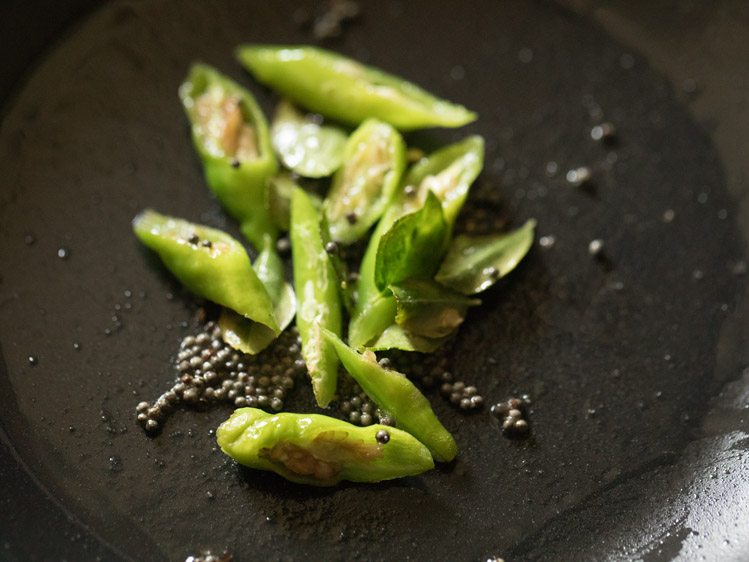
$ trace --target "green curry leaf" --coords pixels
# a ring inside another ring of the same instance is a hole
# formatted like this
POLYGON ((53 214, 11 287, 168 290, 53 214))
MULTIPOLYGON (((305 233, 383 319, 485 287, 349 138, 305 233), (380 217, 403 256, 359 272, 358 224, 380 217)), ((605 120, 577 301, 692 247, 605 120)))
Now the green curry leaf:
POLYGON ((397 302, 396 321, 403 329, 412 334, 429 338, 442 338, 450 335, 458 328, 465 318, 468 308, 480 304, 479 299, 471 299, 450 289, 443 287, 434 281, 422 280, 406 280, 399 284, 389 286, 397 302))
POLYGON ((498 280, 512 271, 528 252, 533 243, 536 220, 531 219, 514 232, 475 237, 460 235, 453 240, 435 278, 439 283, 466 295, 475 294, 485 290, 491 286, 498 280))
POLYGON ((382 237, 377 251, 374 276, 376 285, 379 290, 385 290, 389 285, 396 284, 408 279, 431 279, 434 275, 447 245, 448 229, 443 215, 441 203, 431 191, 427 196, 423 206, 417 211, 399 218, 382 237))
POLYGON ((399 324, 392 324, 381 333, 380 336, 367 348, 376 351, 396 349, 406 351, 413 351, 425 353, 432 353, 442 345, 450 336, 439 338, 430 338, 410 333, 406 331, 399 324))

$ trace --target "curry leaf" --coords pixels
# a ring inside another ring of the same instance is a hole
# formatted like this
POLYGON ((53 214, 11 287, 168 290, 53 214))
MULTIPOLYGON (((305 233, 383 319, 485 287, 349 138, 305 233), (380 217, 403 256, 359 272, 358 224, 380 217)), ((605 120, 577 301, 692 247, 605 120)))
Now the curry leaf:
POLYGON ((396 322, 409 333, 430 338, 442 338, 450 335, 458 328, 463 321, 469 307, 479 305, 480 301, 476 299, 472 299, 450 289, 444 287, 433 281, 421 280, 408 280, 396 285, 391 285, 390 288, 397 302, 396 322))
POLYGON ((531 219, 523 226, 513 232, 493 235, 474 237, 462 235, 454 238, 435 278, 441 284, 466 295, 475 294, 485 290, 514 269, 527 253, 532 245, 534 237, 535 220, 531 219))
POLYGON ((392 284, 396 284, 408 279, 431 279, 437 270, 447 244, 448 230, 439 200, 430 191, 421 209, 398 219, 382 237, 377 251, 374 275, 376 286, 382 291, 392 284))
POLYGON ((413 351, 425 353, 432 353, 442 345, 449 337, 437 338, 429 338, 409 333, 397 324, 393 324, 386 329, 380 335, 368 348, 374 351, 397 349, 405 351, 413 351))

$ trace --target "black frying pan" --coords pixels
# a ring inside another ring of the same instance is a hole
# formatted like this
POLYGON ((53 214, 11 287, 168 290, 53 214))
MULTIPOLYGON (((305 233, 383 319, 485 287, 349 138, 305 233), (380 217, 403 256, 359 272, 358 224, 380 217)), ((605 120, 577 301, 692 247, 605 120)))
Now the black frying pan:
MULTIPOLYGON (((144 206, 233 230, 205 188, 175 92, 191 61, 202 58, 243 81, 270 112, 275 98, 244 74, 230 55, 237 42, 310 43, 310 31, 298 22, 315 7, 301 2, 171 1, 111 2, 90 13, 93 3, 33 1, 4 10, 1 25, 0 243, 0 560, 181 560, 202 550, 231 551, 238 562, 257 559, 482 560, 494 555, 510 560, 740 560, 749 558, 747 450, 744 415, 749 390, 746 287, 747 187, 746 147, 747 13, 742 3, 599 3, 395 2, 362 3, 362 16, 331 47, 404 76, 480 112, 480 120, 462 131, 424 131, 408 136, 409 143, 429 149, 472 132, 488 139, 487 163, 471 206, 489 208, 512 225, 536 216, 540 235, 556 237, 553 248, 535 247, 527 261, 472 314, 454 346, 454 370, 494 401, 525 391, 534 396, 531 439, 506 441, 487 412, 465 417, 433 395, 436 410, 462 446, 459 460, 421 477, 375 486, 349 485, 323 490, 295 486, 275 477, 238 468, 215 450, 211 431, 229 411, 176 414, 158 439, 147 438, 134 421, 134 404, 154 397, 171 384, 170 360, 182 336, 194 328, 195 305, 130 234, 130 218, 144 206), (571 188, 563 173, 584 164, 594 172, 591 190, 571 188), (605 120, 616 124, 617 144, 593 142, 589 129, 605 120), (609 265, 588 256, 588 242, 602 237, 609 265)), ((296 407, 305 408, 309 397, 300 389, 296 407)))

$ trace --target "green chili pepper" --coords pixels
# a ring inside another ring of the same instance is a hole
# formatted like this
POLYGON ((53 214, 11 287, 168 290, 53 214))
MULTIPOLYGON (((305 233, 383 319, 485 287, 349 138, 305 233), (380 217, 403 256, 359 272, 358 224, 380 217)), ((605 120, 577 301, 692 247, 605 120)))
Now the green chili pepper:
POLYGON ((395 298, 390 294, 378 293, 364 307, 360 307, 358 302, 349 324, 348 339, 349 343, 353 348, 358 349, 368 346, 386 329, 394 323, 397 310, 397 304, 395 298))
POLYGON ((405 146, 399 133, 387 123, 371 119, 366 121, 352 134, 345 147, 343 166, 339 169, 334 178, 326 200, 326 215, 333 240, 349 244, 361 238, 374 223, 378 220, 396 192, 405 164, 405 146))
POLYGON ((445 220, 451 229, 466 199, 471 185, 482 169, 484 157, 484 142, 481 136, 471 136, 461 141, 438 150, 415 164, 403 180, 404 189, 400 190, 400 197, 394 208, 401 214, 413 212, 421 208, 429 191, 435 194, 442 204, 445 220))
MULTIPOLYGON (((381 240, 399 218, 408 213, 416 211, 422 208, 430 191, 441 201, 444 217, 449 232, 467 196, 470 186, 481 170, 484 154, 484 143, 481 137, 473 136, 435 152, 420 161, 412 167, 402 182, 402 186, 394 202, 388 207, 370 239, 359 269, 359 281, 357 291, 357 307, 352 317, 351 327, 356 327, 358 318, 372 303, 378 297, 380 290, 375 281, 375 275, 378 251, 381 240)), ((357 339, 357 347, 365 343, 357 339)))
POLYGON ((323 244, 320 227, 321 213, 315 206, 311 197, 300 188, 294 188, 291 205, 291 240, 295 290, 297 298, 297 323, 302 343, 302 353, 311 379, 316 401, 320 407, 326 407, 336 393, 337 384, 338 359, 334 349, 323 337, 321 330, 327 328, 337 334, 341 333, 341 313, 339 297, 339 282, 332 264, 323 244))
MULTIPOLYGON (((296 299, 293 289, 290 284, 285 281, 283 274, 283 264, 275 249, 275 245, 270 236, 266 235, 263 249, 257 257, 252 267, 268 292, 274 307, 274 316, 278 324, 279 330, 283 331, 293 319, 296 313, 296 299)), ((248 320, 228 309, 223 309, 218 321, 224 341, 236 349, 248 354, 256 354, 266 348, 276 337, 276 333, 262 324, 248 320)))
POLYGON ((397 349, 432 353, 453 334, 464 320, 468 307, 480 304, 479 300, 467 298, 463 295, 441 286, 434 281, 412 279, 388 286, 388 294, 382 294, 351 324, 349 335, 351 345, 365 346, 372 350, 397 349))
POLYGON ((270 212, 275 225, 282 231, 288 231, 290 227, 290 212, 291 196, 294 188, 299 187, 297 182, 287 173, 279 173, 272 177, 268 183, 269 202, 270 212))
POLYGON ((285 280, 283 263, 276 250, 274 241, 268 234, 264 238, 261 250, 252 266, 258 277, 263 283, 267 290, 272 302, 277 303, 281 298, 285 289, 288 284, 285 280))
MULTIPOLYGON (((349 341, 356 349, 367 345, 395 321, 395 302, 388 289, 389 285, 398 283, 411 279, 432 279, 445 250, 448 234, 440 203, 434 194, 430 192, 420 210, 403 216, 394 222, 384 235, 378 236, 379 240, 374 269, 374 282, 369 291, 363 292, 360 285, 359 297, 363 305, 355 308, 349 327, 349 341)), ((371 283, 369 267, 365 264, 361 269, 366 277, 360 277, 360 283, 371 283)))
POLYGON ((285 166, 303 177, 318 178, 329 176, 339 168, 343 161, 347 135, 344 131, 336 127, 322 125, 315 121, 302 115, 287 100, 282 100, 278 106, 271 127, 271 138, 274 149, 285 166))
POLYGON ((457 455, 457 445, 451 434, 443 426, 434 413, 429 402, 410 380, 403 374, 384 368, 378 364, 373 353, 359 354, 344 343, 332 332, 324 330, 325 338, 334 346, 339 358, 346 369, 361 387, 377 404, 381 408, 391 413, 395 418, 397 425, 410 433, 425 445, 430 451, 435 459, 441 462, 450 462, 457 455))
POLYGON ((359 482, 375 482, 419 474, 435 467, 429 450, 409 433, 395 428, 381 425, 358 427, 341 420, 317 414, 269 413, 253 408, 239 408, 216 430, 217 441, 223 452, 241 464, 252 468, 273 471, 293 482, 318 486, 332 486, 343 480, 359 482))
POLYGON ((356 126, 368 118, 376 118, 390 123, 401 131, 429 127, 459 127, 476 120, 476 114, 461 106, 439 99, 412 83, 332 52, 312 47, 274 46, 243 46, 237 49, 238 60, 261 82, 272 87, 306 108, 343 122, 356 126))
POLYGON ((140 213, 133 221, 134 232, 143 244, 156 251, 168 269, 190 290, 198 295, 231 309, 249 319, 264 325, 276 334, 280 331, 273 312, 273 305, 266 289, 253 269, 249 258, 244 248, 237 240, 218 230, 160 214, 152 210, 147 210, 140 213))
POLYGON ((202 160, 208 185, 228 212, 243 224, 243 232, 256 247, 261 247, 265 234, 276 236, 275 227, 270 216, 266 181, 276 172, 277 166, 271 146, 266 120, 255 100, 249 92, 211 67, 201 64, 195 64, 179 91, 180 97, 191 124, 194 145, 202 160))
POLYGON ((487 289, 515 268, 532 246, 536 221, 531 219, 514 232, 476 237, 466 236, 458 236, 452 242, 435 278, 440 283, 467 295, 478 293, 487 289))
MULTIPOLYGON (((222 335, 222 339, 233 348, 249 355, 257 354, 266 348, 276 339, 277 333, 259 323, 248 320, 229 309, 222 309, 218 322, 222 335)), ((292 292, 291 295, 287 294, 283 306, 293 310, 295 303, 292 292)))
POLYGON ((330 228, 323 211, 321 219, 320 229, 322 241, 335 272, 339 289, 340 301, 349 315, 354 310, 354 301, 356 293, 356 280, 349 275, 349 268, 340 251, 338 243, 333 241, 330 236, 330 228))

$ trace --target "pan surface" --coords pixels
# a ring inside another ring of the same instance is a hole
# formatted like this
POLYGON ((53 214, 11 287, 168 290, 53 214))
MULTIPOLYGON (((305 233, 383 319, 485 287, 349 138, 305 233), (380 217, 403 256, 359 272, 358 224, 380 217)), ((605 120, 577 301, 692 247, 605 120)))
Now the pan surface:
MULTIPOLYGON (((276 477, 239 468, 217 451, 212 432, 230 410, 176 413, 158 438, 147 438, 134 421, 134 404, 154 398, 171 385, 173 356, 182 337, 195 329, 195 304, 131 235, 130 219, 145 206, 237 232, 205 188, 176 92, 191 63, 200 58, 248 85, 269 115, 275 96, 252 81, 231 58, 238 42, 307 43, 314 39, 302 21, 313 10, 302 2, 154 1, 107 3, 53 44, 3 101, 0 134, 0 546, 0 560, 180 560, 204 550, 233 552, 235 560, 482 560, 498 555, 508 560, 745 559, 749 556, 746 407, 749 403, 749 319, 746 296, 747 176, 724 154, 719 125, 696 121, 688 104, 700 96, 699 82, 676 84, 655 62, 615 39, 586 2, 573 6, 587 15, 550 3, 387 1, 368 4, 332 48, 415 81, 436 93, 478 111, 479 121, 459 131, 423 131, 407 136, 409 143, 428 150, 475 132, 487 138, 487 162, 471 202, 517 225, 535 216, 539 235, 556 242, 535 247, 523 265, 470 316, 454 345, 453 366, 459 378, 477 384, 489 402, 527 391, 533 398, 531 439, 506 441, 487 412, 466 417, 432 394, 435 409, 462 447, 459 459, 428 474, 383 485, 350 485, 321 490, 292 485, 276 477), (570 187, 564 174, 582 165, 593 170, 590 189, 570 187), (615 144, 592 141, 589 130, 604 121, 616 125, 615 144), (603 239, 608 263, 590 257, 587 244, 603 239)), ((309 408, 309 391, 298 389, 294 407, 309 408)), ((730 77, 745 86, 748 71, 730 77)))

